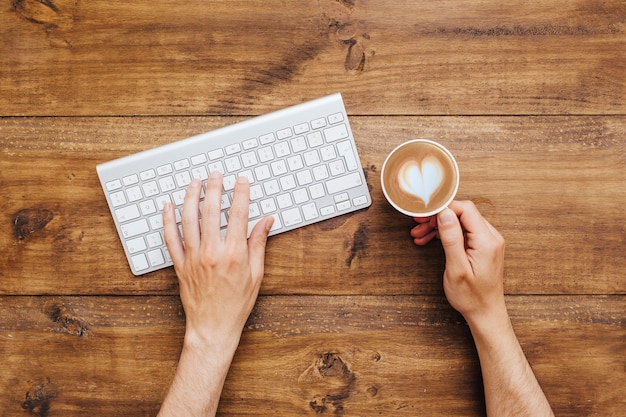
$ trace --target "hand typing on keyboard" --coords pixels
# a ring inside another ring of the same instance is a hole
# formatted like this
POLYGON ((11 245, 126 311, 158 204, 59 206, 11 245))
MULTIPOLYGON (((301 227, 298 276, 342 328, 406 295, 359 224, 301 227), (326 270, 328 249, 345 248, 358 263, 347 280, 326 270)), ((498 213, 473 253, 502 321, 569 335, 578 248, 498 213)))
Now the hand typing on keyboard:
POLYGON ((221 234, 226 233, 234 189, 238 177, 246 177, 249 182, 248 233, 265 217, 272 216, 274 221, 269 234, 274 235, 368 207, 372 202, 343 102, 339 93, 241 122, 97 165, 98 174, 131 269, 136 276, 170 266, 174 263, 164 242, 163 218, 161 211, 166 203, 171 203, 180 233, 184 236, 181 211, 188 186, 194 178, 206 182, 212 172, 222 173, 222 189, 220 223, 221 234))
MULTIPOLYGON (((256 300, 264 273, 265 244, 274 219, 266 216, 255 225, 247 240, 250 185, 246 177, 239 177, 236 181, 228 226, 225 235, 220 232, 222 188, 223 174, 215 172, 208 177, 201 219, 199 202, 202 191, 202 182, 196 178, 188 186, 183 205, 182 222, 184 244, 181 239, 172 202, 164 204, 163 217, 165 239, 179 280, 180 295, 186 318, 186 330, 183 348, 174 381, 161 410, 176 410, 176 404, 186 404, 191 408, 193 402, 185 401, 185 397, 196 398, 209 397, 214 399, 213 404, 208 406, 214 414, 224 381, 239 341, 243 328, 256 300), (192 386, 186 385, 184 375, 190 374, 199 379, 192 386), (209 372, 194 372, 198 369, 204 369, 209 372), (196 388, 199 392, 189 392, 196 388)), ((189 408, 185 408, 185 413, 196 415, 189 408)))

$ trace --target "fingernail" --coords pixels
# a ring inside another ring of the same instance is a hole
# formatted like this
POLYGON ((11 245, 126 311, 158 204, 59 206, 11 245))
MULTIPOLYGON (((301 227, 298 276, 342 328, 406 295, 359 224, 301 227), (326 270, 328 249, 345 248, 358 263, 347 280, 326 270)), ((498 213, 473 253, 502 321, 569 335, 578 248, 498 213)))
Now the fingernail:
POLYGON ((190 184, 191 187, 199 187, 202 181, 196 178, 192 180, 190 184))
POLYGON ((248 178, 245 175, 241 175, 237 177, 237 182, 241 183, 245 183, 249 182, 248 178))
POLYGON ((210 177, 214 178, 218 178, 221 177, 222 173, 220 171, 216 170, 210 173, 210 177))

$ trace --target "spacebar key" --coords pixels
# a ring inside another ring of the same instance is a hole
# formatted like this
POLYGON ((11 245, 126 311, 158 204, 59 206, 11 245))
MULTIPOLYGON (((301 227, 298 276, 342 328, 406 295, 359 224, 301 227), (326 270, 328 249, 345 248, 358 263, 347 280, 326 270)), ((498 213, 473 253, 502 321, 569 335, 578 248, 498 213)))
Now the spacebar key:
POLYGON ((361 177, 358 172, 354 172, 347 175, 340 177, 334 178, 326 182, 327 190, 329 194, 333 194, 352 188, 362 185, 361 177))

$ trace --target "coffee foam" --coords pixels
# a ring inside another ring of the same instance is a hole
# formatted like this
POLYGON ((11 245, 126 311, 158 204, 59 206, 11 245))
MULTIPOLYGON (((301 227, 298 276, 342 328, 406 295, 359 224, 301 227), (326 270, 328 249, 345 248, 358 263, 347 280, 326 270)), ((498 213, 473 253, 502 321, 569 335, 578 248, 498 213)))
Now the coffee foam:
POLYGON ((457 185, 457 175, 455 163, 446 152, 434 144, 427 142, 412 142, 396 150, 385 163, 382 181, 385 192, 394 204, 407 213, 429 213, 439 209, 448 204, 455 194, 457 185))
POLYGON ((422 200, 427 207, 431 198, 434 194, 442 185, 444 178, 443 168, 439 160, 431 155, 427 155, 420 163, 414 159, 408 159, 399 167, 397 178, 398 185, 404 192, 422 200))

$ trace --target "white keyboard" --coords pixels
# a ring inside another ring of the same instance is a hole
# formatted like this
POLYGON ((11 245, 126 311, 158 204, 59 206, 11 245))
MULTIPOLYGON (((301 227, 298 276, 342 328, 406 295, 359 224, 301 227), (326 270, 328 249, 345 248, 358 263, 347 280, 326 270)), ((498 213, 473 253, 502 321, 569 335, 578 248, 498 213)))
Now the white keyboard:
POLYGON ((217 170, 224 174, 222 204, 222 233, 226 232, 228 213, 237 176, 244 175, 250 180, 249 234, 255 223, 267 216, 274 216, 274 222, 270 236, 367 207, 372 203, 341 95, 337 93, 195 136, 98 165, 97 170, 110 210, 132 271, 136 276, 173 265, 164 242, 161 210, 166 201, 175 205, 180 229, 180 214, 186 189, 193 178, 200 178, 205 184, 210 172, 217 170))

